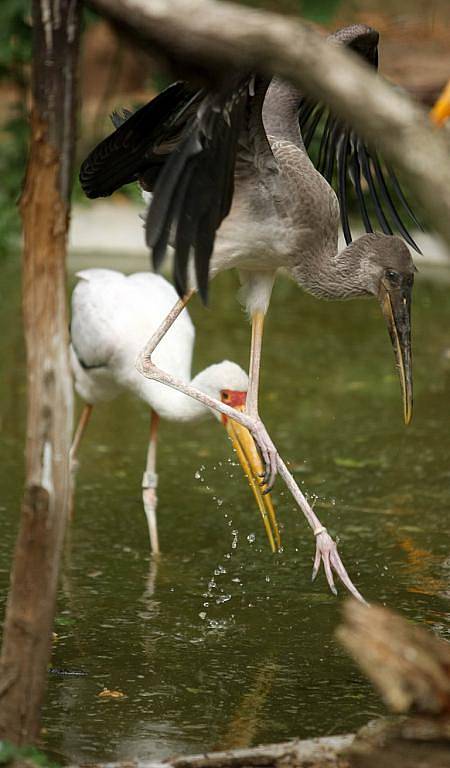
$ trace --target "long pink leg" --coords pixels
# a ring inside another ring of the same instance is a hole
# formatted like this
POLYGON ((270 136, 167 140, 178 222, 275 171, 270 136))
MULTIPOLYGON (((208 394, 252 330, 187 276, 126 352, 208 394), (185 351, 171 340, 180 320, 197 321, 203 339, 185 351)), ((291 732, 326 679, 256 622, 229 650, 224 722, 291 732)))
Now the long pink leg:
POLYGON ((78 464, 76 457, 81 441, 92 414, 93 406, 92 404, 85 404, 78 423, 70 450, 69 454, 70 484, 68 510, 69 519, 73 519, 75 506, 75 478, 78 464))
POLYGON ((314 512, 278 453, 262 422, 211 397, 192 386, 163 371, 152 362, 151 355, 157 345, 182 311, 193 294, 193 290, 188 296, 178 300, 171 311, 138 357, 136 364, 137 370, 147 378, 157 381, 184 393, 200 402, 204 405, 225 415, 248 429, 252 434, 261 451, 262 457, 266 465, 270 464, 269 451, 271 456, 275 458, 279 473, 304 515, 316 538, 316 552, 313 570, 313 580, 316 576, 321 562, 323 562, 327 580, 331 590, 336 593, 332 572, 334 570, 349 590, 358 600, 365 601, 353 584, 339 556, 336 545, 314 512))
POLYGON ((156 412, 152 411, 150 429, 150 436, 147 454, 146 468, 143 475, 142 486, 142 492, 144 508, 148 524, 151 550, 153 554, 160 554, 156 514, 157 500, 157 493, 156 493, 158 478, 156 471, 156 462, 157 440, 159 420, 159 416, 156 412))
POLYGON ((70 461, 72 464, 75 460, 83 435, 91 417, 93 408, 93 404, 85 404, 79 420, 73 440, 70 450, 70 461))

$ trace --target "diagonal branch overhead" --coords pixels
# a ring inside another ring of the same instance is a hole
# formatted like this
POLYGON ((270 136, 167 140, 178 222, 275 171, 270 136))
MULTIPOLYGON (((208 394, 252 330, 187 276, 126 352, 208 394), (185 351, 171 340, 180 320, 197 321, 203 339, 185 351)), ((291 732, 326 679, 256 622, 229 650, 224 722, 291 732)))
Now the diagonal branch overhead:
POLYGON ((351 125, 369 142, 375 142, 387 159, 393 162, 421 204, 434 228, 450 243, 450 138, 432 127, 424 110, 373 72, 351 52, 330 44, 315 30, 300 20, 213 0, 89 0, 90 5, 126 30, 143 44, 164 53, 171 60, 202 71, 229 71, 230 66, 239 69, 279 75, 291 81, 307 94, 327 104, 338 116, 351 125))

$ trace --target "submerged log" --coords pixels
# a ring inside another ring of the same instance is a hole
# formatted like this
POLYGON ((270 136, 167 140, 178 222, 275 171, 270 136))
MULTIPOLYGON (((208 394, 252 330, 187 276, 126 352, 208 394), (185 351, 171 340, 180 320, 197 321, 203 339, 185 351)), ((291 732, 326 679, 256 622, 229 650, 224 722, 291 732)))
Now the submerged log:
MULTIPOLYGON (((354 738, 352 734, 302 740, 294 740, 283 743, 249 748, 206 753, 184 757, 177 757, 158 762, 138 760, 132 760, 106 764, 94 763, 83 764, 83 768, 142 768, 274 768, 349 768, 348 760, 340 756, 350 745, 354 738)), ((72 766, 69 768, 81 768, 81 766, 72 766)))

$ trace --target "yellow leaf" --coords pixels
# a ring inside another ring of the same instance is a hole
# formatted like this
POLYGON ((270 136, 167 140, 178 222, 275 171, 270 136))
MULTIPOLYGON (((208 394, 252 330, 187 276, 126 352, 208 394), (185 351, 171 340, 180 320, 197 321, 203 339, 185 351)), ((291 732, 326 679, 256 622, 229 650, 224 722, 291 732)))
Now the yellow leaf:
POLYGON ((97 694, 99 697, 106 698, 113 698, 115 699, 122 698, 126 695, 124 693, 118 690, 111 690, 106 688, 102 688, 104 689, 97 694))

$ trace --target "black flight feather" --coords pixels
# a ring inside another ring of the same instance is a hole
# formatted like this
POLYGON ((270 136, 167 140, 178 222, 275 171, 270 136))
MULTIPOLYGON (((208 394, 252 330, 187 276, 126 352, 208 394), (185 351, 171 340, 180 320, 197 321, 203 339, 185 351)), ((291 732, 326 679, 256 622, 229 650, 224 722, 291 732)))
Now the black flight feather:
POLYGON ((191 103, 197 92, 182 82, 177 82, 167 88, 154 99, 133 113, 125 112, 123 116, 117 112, 113 114, 113 122, 117 126, 115 131, 96 146, 82 164, 80 171, 80 181, 85 194, 91 198, 109 196, 118 188, 139 178, 154 162, 159 163, 158 154, 155 162, 152 153, 174 128, 182 130, 187 119, 185 107, 191 103))
POLYGON ((352 144, 353 144, 351 157, 352 167, 352 180, 354 184, 356 196, 359 204, 364 225, 366 232, 372 233, 373 229, 367 209, 365 198, 361 185, 361 171, 355 144, 353 139, 352 144))
POLYGON ((396 175, 390 166, 386 166, 390 182, 399 200, 408 214, 416 225, 421 231, 424 231, 424 228, 420 221, 417 218, 414 212, 406 199, 396 175))
POLYGON ((350 141, 348 131, 346 131, 341 140, 338 155, 338 192, 340 207, 341 222, 344 235, 347 245, 352 241, 352 237, 348 217, 346 181, 347 164, 350 141))
POLYGON ((193 254, 197 285, 202 299, 206 302, 210 259, 213 251, 216 231, 231 208, 234 185, 234 172, 239 134, 247 98, 250 78, 246 76, 222 91, 206 95, 198 108, 197 113, 184 137, 168 159, 159 176, 154 191, 154 197, 147 216, 146 231, 147 243, 152 248, 155 268, 159 266, 169 241, 175 246, 174 281, 179 293, 184 294, 187 289, 187 268, 189 257, 193 254))
POLYGON ((381 205, 371 170, 368 152, 364 144, 361 141, 357 141, 357 147, 358 157, 361 163, 362 172, 367 183, 374 206, 377 218, 384 234, 392 235, 393 233, 392 229, 387 219, 382 206, 381 205))
MULTIPOLYGON (((418 247, 404 223, 397 208, 397 200, 418 227, 422 228, 408 202, 392 169, 386 168, 387 177, 396 198, 395 202, 387 184, 382 161, 351 131, 328 112, 325 120, 321 125, 320 118, 316 119, 320 105, 316 103, 309 96, 301 99, 298 114, 300 129, 306 149, 310 147, 314 135, 321 131, 319 152, 317 158, 313 158, 317 168, 330 184, 335 184, 341 210, 341 219, 346 240, 349 236, 348 213, 349 198, 344 178, 349 177, 352 182, 359 207, 364 228, 368 232, 373 232, 373 227, 368 213, 361 182, 361 172, 367 183, 368 189, 380 227, 385 234, 393 234, 393 229, 388 218, 408 244, 420 252, 418 247), (336 183, 334 179, 334 167, 337 159, 338 171, 336 183), (348 143, 345 139, 346 135, 351 137, 348 143)), ((377 69, 378 65, 378 32, 365 25, 353 25, 331 35, 329 39, 344 45, 362 57, 368 64, 377 69)))
POLYGON ((389 212, 397 228, 403 237, 416 251, 420 253, 420 249, 409 232, 394 205, 391 195, 386 183, 380 163, 375 153, 372 157, 372 163, 378 183, 380 191, 389 212))

